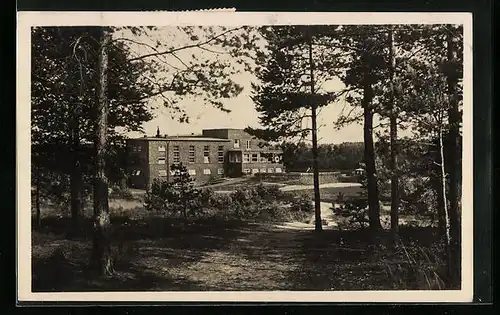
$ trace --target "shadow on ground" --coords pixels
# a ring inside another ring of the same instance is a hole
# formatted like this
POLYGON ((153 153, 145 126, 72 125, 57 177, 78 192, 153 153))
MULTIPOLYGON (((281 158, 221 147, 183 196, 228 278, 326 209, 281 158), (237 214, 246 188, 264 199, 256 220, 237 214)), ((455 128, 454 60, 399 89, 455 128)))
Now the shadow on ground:
MULTIPOLYGON (((393 279, 389 279, 386 267, 380 260, 381 255, 388 255, 397 261, 401 256, 391 254, 390 237, 389 232, 383 232, 376 242, 368 230, 343 231, 333 230, 325 230, 319 233, 311 232, 310 237, 302 238, 300 244, 301 249, 302 265, 296 271, 289 274, 288 282, 291 290, 303 291, 312 290, 335 290, 339 291, 360 290, 393 290, 395 284, 393 279), (384 247, 380 248, 380 242, 384 247)), ((408 244, 410 243, 429 248, 437 238, 437 231, 430 228, 408 228, 400 229, 401 242, 408 244)), ((413 289, 422 289, 417 286, 421 285, 416 281, 409 281, 413 289)), ((407 261, 402 260, 400 264, 404 265, 407 261)))
MULTIPOLYGON (((139 220, 132 220, 126 217, 116 217, 111 220, 114 226, 113 249, 115 260, 115 274, 108 278, 100 278, 87 269, 91 243, 89 237, 91 230, 90 221, 81 222, 81 228, 75 233, 68 219, 48 218, 43 220, 41 229, 33 232, 33 291, 146 291, 251 290, 376 290, 393 289, 393 284, 389 280, 381 262, 374 258, 373 239, 367 231, 348 231, 326 230, 318 234, 311 230, 295 230, 278 227, 271 224, 262 224, 234 221, 199 220, 186 225, 183 221, 158 217, 139 220)), ((428 247, 435 239, 435 231, 428 228, 401 228, 401 237, 406 242, 413 241, 428 247)))
POLYGON ((112 249, 115 259, 115 274, 111 277, 102 279, 88 269, 91 247, 91 220, 81 220, 79 229, 74 229, 70 219, 62 218, 45 218, 40 229, 33 232, 32 278, 33 291, 83 291, 122 290, 126 291, 149 290, 199 290, 206 289, 202 283, 188 279, 189 277, 177 273, 172 276, 171 272, 201 260, 212 252, 220 252, 232 242, 251 228, 251 224, 236 221, 215 222, 211 221, 199 221, 186 224, 182 220, 168 219, 159 217, 148 220, 130 220, 124 217, 116 217, 112 219, 113 225, 113 240, 112 249))

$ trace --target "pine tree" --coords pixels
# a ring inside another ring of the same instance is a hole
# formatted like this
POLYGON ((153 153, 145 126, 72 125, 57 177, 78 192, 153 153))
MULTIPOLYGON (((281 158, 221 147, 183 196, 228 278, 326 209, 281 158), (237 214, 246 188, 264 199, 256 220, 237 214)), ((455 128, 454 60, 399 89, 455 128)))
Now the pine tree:
POLYGON ((195 211, 197 207, 196 201, 199 199, 200 190, 196 189, 194 184, 194 180, 189 174, 186 166, 181 163, 177 164, 171 164, 170 170, 174 173, 173 178, 172 185, 175 191, 175 197, 172 204, 177 204, 182 215, 185 220, 189 219, 188 218, 188 213, 195 211))
MULTIPOLYGON (((387 76, 387 64, 385 50, 387 46, 381 43, 387 43, 387 31, 379 26, 343 26, 338 37, 337 44, 346 52, 343 61, 346 72, 341 78, 346 87, 356 93, 349 95, 346 99, 353 106, 360 106, 363 111, 363 134, 365 149, 364 162, 366 166, 367 188, 368 192, 369 224, 372 231, 377 232, 381 229, 379 191, 375 158, 373 120, 380 106, 378 96, 380 84, 387 76)), ((341 117, 340 122, 345 123, 352 120, 341 117)))
POLYGON ((336 27, 306 26, 289 26, 283 27, 262 28, 261 32, 267 43, 267 56, 262 55, 258 62, 257 76, 261 84, 253 84, 254 94, 253 99, 260 114, 260 123, 266 128, 247 128, 248 132, 259 138, 269 141, 303 138, 311 134, 312 150, 312 166, 314 180, 315 212, 315 231, 322 231, 320 200, 318 156, 318 136, 317 115, 320 108, 329 104, 335 97, 334 93, 328 92, 321 89, 323 83, 334 76, 335 66, 334 56, 327 53, 320 44, 324 42, 326 37, 333 33, 336 27), (311 120, 311 128, 303 125, 307 120, 311 120))

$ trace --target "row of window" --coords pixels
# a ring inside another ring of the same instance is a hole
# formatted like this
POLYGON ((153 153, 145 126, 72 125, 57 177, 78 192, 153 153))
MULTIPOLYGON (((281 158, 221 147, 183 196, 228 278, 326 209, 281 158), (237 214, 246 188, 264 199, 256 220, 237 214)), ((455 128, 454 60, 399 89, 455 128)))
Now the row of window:
MULTIPOLYGON (((191 145, 188 152, 188 163, 196 163, 196 159, 195 146, 191 145)), ((207 164, 211 163, 210 160, 210 146, 206 145, 203 149, 203 163, 207 164)), ((173 163, 180 163, 180 146, 173 146, 173 163)), ((219 163, 224 163, 224 146, 218 146, 218 150, 217 161, 219 163)), ((166 158, 164 157, 158 157, 158 164, 166 164, 166 158)), ((165 152, 165 146, 159 146, 159 152, 165 152)))
MULTIPOLYGON (((282 173, 282 169, 280 168, 262 168, 260 169, 245 169, 244 168, 243 173, 247 174, 268 173, 282 173)), ((158 176, 163 177, 167 176, 167 170, 159 170, 158 176)), ((196 176, 196 170, 194 169, 188 169, 188 174, 192 176, 196 176)), ((211 175, 211 169, 204 169, 203 172, 204 175, 211 175)), ((217 169, 217 174, 219 175, 223 175, 224 171, 222 167, 217 169)), ((137 176, 141 174, 141 170, 138 170, 133 173, 137 176)), ((170 171, 171 175, 176 175, 176 170, 172 170, 170 171)))
MULTIPOLYGON (((161 177, 163 177, 167 176, 167 170, 159 170, 159 174, 157 174, 161 177)), ((196 170, 194 169, 188 169, 188 174, 191 176, 195 176, 196 174, 196 170)), ((204 175, 210 175, 212 174, 211 169, 204 169, 203 172, 204 175)), ((217 175, 222 175, 224 174, 224 170, 221 168, 217 169, 217 175)), ((176 171, 175 170, 171 170, 170 173, 172 175, 176 175, 176 171)))
MULTIPOLYGON (((234 139, 233 147, 239 149, 240 147, 240 140, 238 139, 234 139)), ((246 140, 246 149, 249 150, 251 149, 251 140, 246 140)))
POLYGON ((265 169, 267 168, 263 168, 259 169, 245 169, 244 168, 243 173, 248 174, 266 173, 282 173, 282 169, 280 168, 274 168, 276 169, 271 168, 265 169))
POLYGON ((243 153, 243 163, 258 163, 260 160, 260 163, 279 163, 280 159, 279 156, 273 156, 275 157, 270 156, 260 155, 256 153, 250 154, 243 153))

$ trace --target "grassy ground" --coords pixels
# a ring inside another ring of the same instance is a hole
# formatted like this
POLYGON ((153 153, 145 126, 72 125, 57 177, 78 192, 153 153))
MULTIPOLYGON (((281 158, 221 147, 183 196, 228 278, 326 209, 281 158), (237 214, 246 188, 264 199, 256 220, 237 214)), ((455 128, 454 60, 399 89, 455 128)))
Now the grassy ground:
MULTIPOLYGON (((33 233, 33 291, 56 291, 175 290, 381 290, 394 288, 394 284, 388 280, 387 270, 374 253, 370 238, 364 231, 349 231, 325 230, 319 235, 312 231, 287 229, 268 224, 259 224, 239 222, 197 222, 185 227, 179 222, 157 218, 146 220, 132 220, 118 217, 113 220, 115 228, 113 251, 115 255, 115 275, 103 280, 86 269, 90 252, 89 226, 79 235, 69 236, 68 223, 60 219, 44 219, 44 228, 33 233)), ((419 229, 401 229, 405 239, 412 237, 428 247, 434 231, 419 229)))
MULTIPOLYGON (((255 223, 231 221, 198 220, 187 225, 175 219, 152 215, 142 207, 141 191, 134 191, 132 200, 110 199, 110 206, 114 233, 112 248, 115 258, 115 274, 108 278, 102 278, 88 270, 91 245, 90 209, 86 209, 87 218, 81 222, 81 231, 73 229, 69 218, 52 206, 42 208, 42 228, 34 231, 32 235, 33 291, 156 291, 221 290, 378 290, 401 289, 436 289, 442 287, 438 276, 431 275, 436 269, 436 263, 423 254, 410 259, 407 253, 392 253, 386 249, 374 245, 373 238, 365 231, 326 229, 319 235, 302 224, 298 229, 282 224, 255 223), (419 276, 420 269, 431 271, 419 276), (428 280, 431 276, 439 280, 428 280)), ((427 252, 432 252, 431 246, 436 237, 434 228, 414 228, 402 226, 401 231, 403 242, 427 252)), ((322 198, 335 198, 339 188, 327 188, 322 193, 322 198)), ((356 194, 357 186, 349 193, 356 194)), ((349 188, 340 188, 345 193, 349 188)), ((307 190, 297 193, 311 193, 307 190)))

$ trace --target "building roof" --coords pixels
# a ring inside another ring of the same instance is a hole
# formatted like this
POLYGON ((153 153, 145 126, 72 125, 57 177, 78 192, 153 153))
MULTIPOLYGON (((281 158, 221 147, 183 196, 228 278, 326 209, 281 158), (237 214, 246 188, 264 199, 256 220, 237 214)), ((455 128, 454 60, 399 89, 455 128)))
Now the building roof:
POLYGON ((154 141, 209 141, 228 142, 232 140, 228 139, 210 137, 206 137, 201 135, 188 135, 190 136, 178 135, 180 136, 176 136, 154 137, 146 137, 130 139, 133 140, 154 141))

